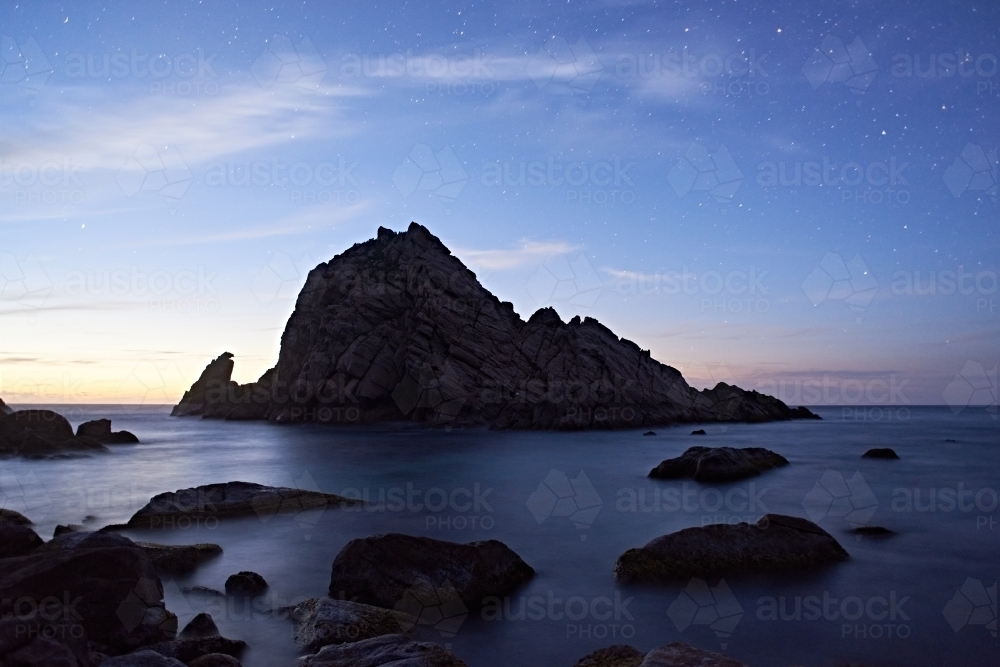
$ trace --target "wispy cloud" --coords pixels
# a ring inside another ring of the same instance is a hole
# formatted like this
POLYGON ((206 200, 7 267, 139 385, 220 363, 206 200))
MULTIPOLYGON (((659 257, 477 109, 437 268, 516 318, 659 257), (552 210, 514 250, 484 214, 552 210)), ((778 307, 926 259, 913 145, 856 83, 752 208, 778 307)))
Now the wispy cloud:
POLYGON ((489 270, 512 269, 531 263, 536 263, 552 255, 569 253, 579 249, 579 247, 562 241, 541 242, 527 241, 521 247, 512 249, 477 249, 455 248, 454 255, 459 256, 471 266, 489 270))

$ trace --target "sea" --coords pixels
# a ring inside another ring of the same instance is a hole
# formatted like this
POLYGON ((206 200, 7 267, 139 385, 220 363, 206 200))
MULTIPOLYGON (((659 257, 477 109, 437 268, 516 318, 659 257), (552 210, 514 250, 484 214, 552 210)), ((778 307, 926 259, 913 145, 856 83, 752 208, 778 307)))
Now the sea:
POLYGON ((0 502, 27 515, 46 540, 57 524, 79 524, 91 529, 124 522, 157 493, 234 480, 311 489, 369 501, 362 510, 331 507, 294 514, 183 522, 160 529, 124 532, 132 539, 169 544, 212 542, 225 552, 187 577, 163 578, 166 604, 183 625, 200 611, 210 612, 224 636, 249 643, 241 663, 247 667, 292 667, 299 656, 287 607, 305 599, 327 596, 332 562, 349 540, 392 531, 458 542, 501 540, 538 573, 525 587, 470 610, 443 588, 439 600, 423 600, 414 636, 446 646, 471 667, 568 666, 600 647, 625 643, 644 651, 675 641, 722 653, 751 666, 998 666, 996 593, 1000 562, 1000 421, 983 407, 814 407, 824 419, 760 424, 692 424, 649 430, 570 432, 503 432, 456 428, 294 426, 170 417, 167 406, 51 406, 74 424, 103 416, 140 437, 142 444, 112 446, 109 454, 53 460, 0 460, 0 502), (767 512, 808 517, 834 536, 851 555, 845 562, 810 573, 694 579, 667 585, 624 586, 612 575, 617 556, 659 536, 692 526, 757 520, 767 512), (785 456, 791 464, 752 479, 724 484, 650 480, 646 475, 655 465, 694 446, 765 447, 785 456), (254 606, 192 589, 223 589, 227 576, 246 569, 262 574, 271 588, 254 606), (863 452, 876 447, 894 448, 900 460, 862 459, 863 452), (884 537, 857 536, 851 529, 879 526, 895 533, 884 537))

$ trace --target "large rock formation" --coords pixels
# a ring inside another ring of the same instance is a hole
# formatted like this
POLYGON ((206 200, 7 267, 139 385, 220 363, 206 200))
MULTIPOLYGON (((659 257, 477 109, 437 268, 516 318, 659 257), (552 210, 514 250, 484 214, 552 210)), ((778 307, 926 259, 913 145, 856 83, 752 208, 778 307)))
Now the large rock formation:
POLYGON ((678 371, 651 358, 649 351, 619 337, 591 317, 563 322, 552 308, 542 308, 524 322, 510 303, 500 301, 427 229, 413 222, 404 234, 379 227, 378 238, 359 244, 311 271, 283 333, 278 363, 255 383, 240 385, 232 381, 233 357, 227 353, 214 360, 177 405, 172 414, 231 419, 266 419, 281 422, 363 423, 408 420, 435 425, 487 425, 494 428, 556 429, 629 428, 694 421, 762 421, 816 417, 805 408, 792 409, 777 399, 723 383, 702 392, 689 387, 678 371))

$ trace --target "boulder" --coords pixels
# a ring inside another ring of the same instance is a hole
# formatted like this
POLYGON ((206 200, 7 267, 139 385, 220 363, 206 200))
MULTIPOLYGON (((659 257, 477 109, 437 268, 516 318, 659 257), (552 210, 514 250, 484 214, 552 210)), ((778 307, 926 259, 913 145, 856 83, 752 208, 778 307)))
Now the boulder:
POLYGON ((363 640, 382 635, 399 633, 415 625, 415 619, 399 612, 347 600, 321 599, 309 599, 291 608, 288 616, 296 623, 295 640, 298 649, 313 653, 328 645, 363 640))
POLYGON ((204 543, 189 545, 165 545, 142 542, 136 543, 149 557, 158 573, 162 575, 182 576, 193 572, 204 562, 220 555, 223 550, 218 544, 204 543))
POLYGON ((241 663, 235 658, 226 654, 214 653, 204 655, 188 662, 188 667, 241 667, 241 663))
POLYGON ((9 523, 20 525, 32 525, 32 521, 25 516, 16 511, 4 508, 0 508, 0 524, 9 523))
POLYGON ((26 555, 3 560, 0 569, 0 588, 7 600, 29 597, 38 600, 49 597, 63 602, 59 609, 50 612, 49 616, 83 627, 88 638, 111 653, 124 653, 153 642, 172 638, 177 628, 176 617, 164 608, 162 584, 148 557, 129 538, 111 533, 66 533, 40 546, 26 555))
POLYGON ((84 454, 108 450, 97 441, 86 437, 76 437, 68 421, 57 413, 50 410, 41 410, 31 409, 17 411, 4 415, 0 415, 0 455, 13 455, 36 458, 49 457, 64 454, 84 454))
POLYGON ((524 321, 510 303, 492 295, 447 247, 424 227, 413 222, 402 234, 379 227, 376 238, 356 245, 310 271, 285 328, 276 365, 255 382, 241 386, 232 380, 233 355, 227 352, 210 363, 172 413, 217 418, 346 424, 407 421, 428 425, 487 426, 498 429, 630 429, 683 422, 745 421, 754 422, 817 417, 806 408, 791 408, 778 399, 723 383, 702 391, 690 387, 676 369, 652 359, 650 352, 619 336, 591 317, 563 322, 553 308, 542 308, 524 321))
POLYGON ((614 569, 616 579, 624 583, 671 582, 695 576, 704 577, 760 572, 767 573, 826 566, 849 558, 848 554, 834 538, 815 524, 801 518, 768 513, 755 524, 717 524, 681 530, 655 539, 643 547, 630 549, 619 557, 614 569))
POLYGON ((860 537, 877 537, 875 538, 889 537, 897 534, 895 531, 881 526, 860 526, 852 528, 849 532, 860 537))
POLYGON ((579 660, 573 667, 639 667, 645 655, 633 647, 626 645, 614 645, 599 649, 579 660))
POLYGON ((128 528, 152 528, 183 527, 196 521, 211 518, 217 519, 244 516, 257 516, 265 521, 278 513, 295 513, 310 509, 352 506, 362 502, 335 495, 293 488, 270 487, 252 483, 235 481, 226 483, 213 484, 164 493, 154 496, 149 503, 133 515, 127 524, 128 528))
POLYGON ((887 459, 891 460, 900 458, 892 448, 873 448, 865 452, 862 456, 863 458, 880 459, 887 459))
POLYGON ((782 456, 763 448, 756 447, 744 448, 719 447, 714 448, 698 446, 688 448, 681 456, 663 461, 648 474, 649 478, 662 479, 690 478, 700 482, 711 483, 728 482, 758 476, 764 471, 787 465, 788 461, 782 456))
POLYGON ((0 559, 12 557, 23 556, 33 551, 44 543, 31 527, 23 524, 7 522, 0 522, 0 559))
POLYGON ((744 664, 719 653, 703 650, 681 642, 675 642, 655 648, 645 655, 639 667, 748 667, 744 664))
POLYGON ((99 419, 80 424, 77 429, 77 436, 92 438, 102 444, 138 444, 139 440, 135 435, 127 431, 112 432, 110 419, 99 419))
POLYGON ((691 435, 707 435, 706 431, 703 429, 698 429, 691 432, 691 435))
POLYGON ((11 618, 7 620, 0 620, 0 665, 7 667, 91 667, 86 634, 79 631, 79 627, 72 622, 63 621, 51 622, 39 618, 25 619, 11 618))
POLYGON ((403 667, 467 667, 464 662, 436 643, 415 641, 401 634, 381 636, 355 642, 326 646, 316 654, 299 659, 299 667, 378 667, 382 666, 403 667))
POLYGON ((178 639, 191 639, 221 636, 218 628, 210 614, 202 612, 196 615, 183 629, 178 635, 178 639))
POLYGON ((225 585, 226 594, 235 597, 244 597, 255 598, 264 594, 267 590, 269 586, 262 576, 252 571, 242 571, 227 578, 225 585))
POLYGON ((83 526, 78 524, 61 524, 54 527, 53 537, 57 537, 65 533, 78 532, 85 530, 83 526))
POLYGON ((351 540, 334 559, 329 590, 331 597, 352 600, 381 607, 407 611, 409 603, 428 598, 455 597, 469 608, 479 608, 487 596, 502 596, 518 588, 534 576, 534 570, 502 542, 491 540, 463 544, 393 533, 351 540))
POLYGON ((189 663, 194 659, 213 654, 225 654, 238 659, 247 648, 246 642, 239 640, 233 640, 218 636, 180 639, 153 644, 145 647, 167 657, 175 659, 183 663, 189 663))
POLYGON ((643 436, 655 436, 657 432, 653 431, 648 431, 643 433, 643 436))
POLYGON ((133 653, 124 655, 107 658, 101 663, 100 667, 186 667, 183 662, 165 656, 152 650, 144 649, 133 653))

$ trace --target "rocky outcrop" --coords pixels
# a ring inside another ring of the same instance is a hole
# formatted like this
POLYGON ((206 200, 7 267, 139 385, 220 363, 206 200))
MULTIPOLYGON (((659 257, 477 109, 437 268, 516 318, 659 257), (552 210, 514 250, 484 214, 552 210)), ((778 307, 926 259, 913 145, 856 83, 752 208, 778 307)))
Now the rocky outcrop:
POLYGON ((89 437, 103 444, 138 444, 140 441, 135 435, 128 431, 121 431, 113 432, 111 428, 112 423, 110 419, 99 419, 86 422, 79 425, 76 433, 77 437, 89 437))
POLYGON ((378 667, 382 666, 417 667, 467 667, 463 661, 436 643, 414 641, 402 634, 381 636, 356 642, 327 646, 314 655, 299 659, 299 667, 378 667))
POLYGON ((614 569, 615 577, 622 583, 669 582, 694 576, 703 577, 761 572, 784 572, 789 570, 821 567, 847 559, 849 555, 834 538, 815 524, 805 519, 768 513, 755 524, 718 524, 686 529, 657 538, 643 547, 631 549, 618 558, 614 569))
POLYGON ((387 634, 396 634, 415 624, 415 619, 401 613, 366 604, 340 599, 309 599, 289 609, 289 617, 296 623, 295 642, 298 649, 314 653, 328 645, 359 641, 387 634))
POLYGON ((29 409, 17 411, 4 415, 0 415, 0 456, 21 456, 33 458, 42 458, 65 454, 85 454, 108 451, 103 445, 92 438, 75 436, 71 426, 64 417, 50 410, 29 409))
POLYGON ((413 222, 404 234, 379 227, 377 238, 357 245, 310 272, 283 333, 278 363, 255 383, 240 386, 231 380, 233 357, 227 352, 212 362, 174 409, 174 414, 230 419, 268 419, 278 422, 315 422, 349 424, 407 420, 432 425, 487 425, 493 428, 548 429, 628 428, 696 421, 765 421, 816 417, 805 408, 792 409, 775 398, 722 383, 701 392, 689 386, 678 371, 651 358, 649 351, 619 337, 591 317, 563 322, 553 308, 540 309, 524 322, 510 303, 500 301, 427 229, 413 222))
POLYGON ((141 542, 135 544, 143 550, 150 559, 156 571, 162 575, 182 576, 193 572, 204 562, 221 555, 223 550, 218 544, 202 543, 190 545, 165 545, 141 542))
POLYGON ((406 612, 414 605, 419 607, 422 599, 459 601, 470 609, 479 608, 487 596, 503 596, 521 586, 534 576, 534 570, 502 542, 492 540, 463 544, 400 534, 387 534, 352 540, 342 549, 333 562, 329 594, 334 598, 345 599, 406 612))
POLYGON ((703 650, 681 642, 675 642, 652 649, 649 653, 645 654, 628 645, 616 645, 598 650, 577 662, 574 667, 747 667, 743 663, 733 660, 722 654, 703 650))
POLYGON ((218 628, 210 614, 202 612, 193 617, 191 621, 186 625, 178 635, 178 639, 184 640, 221 636, 218 628))
POLYGON ((242 571, 227 578, 225 585, 226 594, 231 596, 238 597, 256 598, 264 594, 269 587, 266 581, 260 574, 250 571, 242 571))
POLYGON ((894 450, 890 448, 873 448, 865 452, 862 456, 864 458, 879 459, 894 460, 900 458, 894 450))
MULTIPOLYGON (((124 653, 151 643, 171 639, 176 631, 176 617, 164 608, 162 585, 149 559, 132 541, 121 535, 96 533, 67 533, 37 548, 26 555, 0 560, 0 589, 4 594, 4 606, 22 597, 37 600, 52 600, 52 608, 39 615, 39 621, 63 623, 83 628, 88 639, 110 654, 124 653)), ((6 615, 13 610, 5 607, 1 612, 6 615)))
POLYGON ((649 478, 664 479, 674 479, 689 478, 699 482, 712 483, 734 481, 760 475, 764 471, 783 466, 789 463, 784 457, 764 448, 757 447, 743 448, 720 447, 716 448, 697 446, 688 448, 681 456, 663 461, 648 474, 649 478))
POLYGON ((0 415, 7 415, 12 413, 13 409, 6 405, 2 399, 0 399, 0 415))
POLYGON ((130 528, 165 528, 190 526, 199 521, 253 515, 266 520, 279 513, 297 513, 303 510, 350 506, 360 502, 335 495, 293 488, 271 487, 245 482, 233 482, 207 485, 159 494, 151 499, 149 503, 134 514, 126 525, 130 528))

